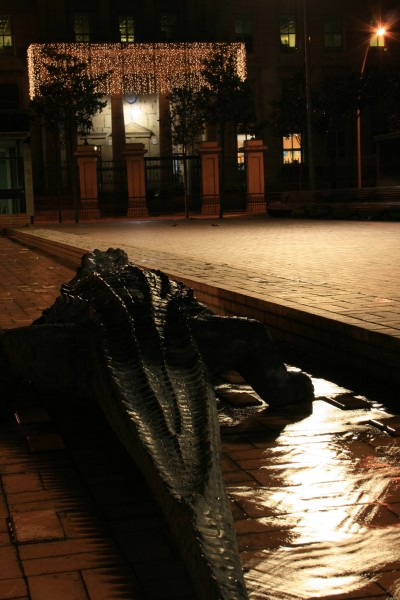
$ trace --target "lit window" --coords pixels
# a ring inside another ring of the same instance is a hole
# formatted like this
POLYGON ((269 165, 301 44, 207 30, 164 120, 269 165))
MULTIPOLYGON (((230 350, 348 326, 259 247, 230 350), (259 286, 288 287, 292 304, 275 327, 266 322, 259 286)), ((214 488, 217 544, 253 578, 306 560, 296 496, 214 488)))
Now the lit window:
POLYGON ((301 135, 300 134, 295 133, 283 138, 283 163, 285 164, 302 163, 301 135))
POLYGON ((235 42, 244 42, 247 52, 253 52, 253 40, 252 23, 250 19, 246 17, 236 18, 234 22, 234 26, 235 42))
POLYGON ((371 21, 371 28, 373 33, 372 34, 370 38, 370 47, 380 47, 384 48, 385 46, 385 30, 375 21, 371 21))
POLYGON ((13 51, 13 41, 11 29, 11 16, 7 15, 0 15, 0 54, 11 54, 13 51))
POLYGON ((90 21, 89 14, 84 12, 79 13, 75 13, 73 17, 73 27, 75 42, 81 43, 86 42, 90 42, 90 21))
POLYGON ((336 16, 329 16, 325 18, 324 25, 324 45, 326 49, 331 50, 341 50, 343 46, 343 40, 342 23, 340 18, 336 16))
POLYGON ((133 16, 119 16, 119 23, 120 41, 123 43, 133 43, 135 40, 135 35, 134 20, 133 16))
POLYGON ((248 134, 237 134, 237 160, 238 168, 243 171, 245 164, 245 156, 243 151, 244 143, 249 138, 248 134))
POLYGON ((286 51, 292 51, 296 49, 296 21, 294 15, 283 15, 280 19, 280 36, 281 50, 286 51))
POLYGON ((163 38, 167 41, 176 40, 178 36, 178 16, 176 12, 170 11, 168 12, 164 12, 160 14, 160 30, 163 35, 163 38))

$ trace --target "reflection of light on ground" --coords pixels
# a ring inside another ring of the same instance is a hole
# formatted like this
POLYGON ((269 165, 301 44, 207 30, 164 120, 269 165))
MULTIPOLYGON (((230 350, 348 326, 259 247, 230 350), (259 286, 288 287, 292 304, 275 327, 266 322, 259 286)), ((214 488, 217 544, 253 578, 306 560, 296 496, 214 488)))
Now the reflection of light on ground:
POLYGON ((316 378, 312 378, 314 388, 315 398, 326 396, 331 396, 340 394, 348 392, 349 390, 336 385, 332 382, 322 379, 316 378))
MULTIPOLYGON (((288 423, 277 438, 275 444, 265 446, 265 463, 250 473, 261 484, 258 488, 238 487, 229 491, 242 509, 256 524, 253 534, 244 539, 241 551, 251 600, 308 600, 312 598, 331 599, 337 595, 384 596, 383 588, 377 585, 371 573, 375 573, 376 582, 384 576, 378 570, 396 568, 399 559, 400 533, 400 518, 388 505, 396 478, 400 478, 400 469, 395 462, 395 453, 377 456, 373 445, 368 443, 371 429, 365 424, 366 418, 362 411, 342 411, 323 401, 315 401, 312 415, 296 422, 288 423)), ((323 381, 317 384, 318 395, 331 395, 348 391, 323 381)), ((374 418, 374 408, 368 414, 368 418, 374 418)), ((384 436, 377 430, 375 436, 384 436)))

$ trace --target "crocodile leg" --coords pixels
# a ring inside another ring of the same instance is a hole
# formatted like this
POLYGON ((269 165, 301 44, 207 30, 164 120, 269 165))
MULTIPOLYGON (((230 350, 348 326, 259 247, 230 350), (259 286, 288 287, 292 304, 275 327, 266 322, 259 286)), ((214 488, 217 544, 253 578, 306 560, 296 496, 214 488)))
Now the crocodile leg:
POLYGON ((312 383, 309 377, 303 373, 289 372, 284 364, 275 344, 267 328, 260 321, 238 317, 222 317, 214 315, 200 313, 194 317, 190 321, 192 331, 201 353, 210 371, 215 374, 228 370, 233 369, 240 373, 247 382, 270 406, 299 404, 312 401, 314 396, 312 383))

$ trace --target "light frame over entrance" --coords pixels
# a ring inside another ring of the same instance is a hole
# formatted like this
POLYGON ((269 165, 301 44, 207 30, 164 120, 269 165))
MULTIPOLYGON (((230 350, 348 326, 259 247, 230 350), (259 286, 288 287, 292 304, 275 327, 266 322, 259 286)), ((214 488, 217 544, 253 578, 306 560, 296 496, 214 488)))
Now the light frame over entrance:
POLYGON ((44 64, 49 64, 49 59, 43 60, 42 50, 46 47, 50 48, 61 54, 70 54, 86 64, 89 76, 108 75, 96 91, 106 95, 135 93, 140 94, 166 93, 174 87, 189 87, 195 90, 206 84, 201 75, 204 60, 211 57, 220 50, 225 49, 234 59, 238 75, 242 80, 246 80, 246 56, 245 45, 239 41, 234 43, 179 43, 112 44, 70 43, 44 44, 31 44, 28 49, 29 92, 31 100, 39 94, 40 85, 50 78, 44 64))

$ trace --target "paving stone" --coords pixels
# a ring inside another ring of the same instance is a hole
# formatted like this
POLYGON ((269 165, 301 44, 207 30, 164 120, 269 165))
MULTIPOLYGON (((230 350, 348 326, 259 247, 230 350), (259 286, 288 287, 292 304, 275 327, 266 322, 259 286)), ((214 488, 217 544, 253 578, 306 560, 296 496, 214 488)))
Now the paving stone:
POLYGON ((11 512, 12 527, 17 543, 23 543, 36 542, 48 540, 60 539, 64 539, 64 532, 62 528, 56 512, 53 510, 36 510, 38 511, 15 512, 11 512))
POLYGON ((107 569, 100 569, 82 570, 82 576, 88 593, 91 600, 108 600, 112 598, 125 598, 131 600, 147 600, 144 595, 138 584, 135 580, 133 574, 129 569, 118 566, 118 567, 107 569))
MULTIPOLYGON (((8 516, 8 507, 4 497, 5 496, 0 493, 0 523, 1 521, 1 520, 8 516)), ((1 529, 1 524, 0 526, 0 531, 1 529)))
POLYGON ((54 574, 86 570, 96 568, 111 568, 121 563, 121 556, 115 553, 90 552, 70 555, 28 560, 23 561, 24 572, 28 576, 48 574, 54 574))
POLYGON ((0 572, 0 581, 14 579, 22 578, 23 575, 15 546, 11 545, 7 547, 0 547, 0 563, 1 567, 0 572))
POLYGON ((8 599, 12 600, 23 599, 28 598, 28 593, 26 584, 24 579, 22 578, 8 579, 0 579, 0 600, 4 600, 8 599))
POLYGON ((48 540, 44 540, 40 543, 34 543, 34 540, 29 544, 24 545, 19 548, 19 553, 20 557, 23 562, 34 560, 50 558, 56 558, 68 556, 75 556, 93 553, 99 555, 100 553, 112 555, 115 551, 115 542, 108 536, 102 536, 101 535, 78 539, 48 540))
POLYGON ((220 385, 216 387, 216 393, 218 397, 223 399, 233 406, 243 407, 250 406, 260 406, 264 403, 258 398, 256 396, 255 392, 251 392, 247 390, 242 389, 233 387, 228 385, 220 385))
POLYGON ((342 410, 353 410, 364 409, 368 410, 372 407, 370 402, 369 402, 364 398, 355 396, 351 394, 341 394, 334 397, 327 397, 323 399, 342 410))
POLYGON ((29 448, 32 453, 40 453, 61 450, 65 449, 65 444, 63 440, 59 434, 55 433, 36 433, 38 434, 32 433, 27 436, 27 440, 29 448))
POLYGON ((61 573, 28 577, 28 583, 31 600, 88 600, 89 596, 86 592, 82 579, 79 572, 61 573))
POLYGON ((15 413, 15 417, 18 424, 23 425, 37 423, 50 422, 50 417, 48 413, 44 408, 38 407, 25 407, 18 409, 15 413))
POLYGON ((26 473, 21 473, 10 475, 3 475, 2 479, 4 487, 6 494, 16 494, 22 492, 28 492, 32 491, 43 490, 42 482, 38 473, 32 472, 26 473))

